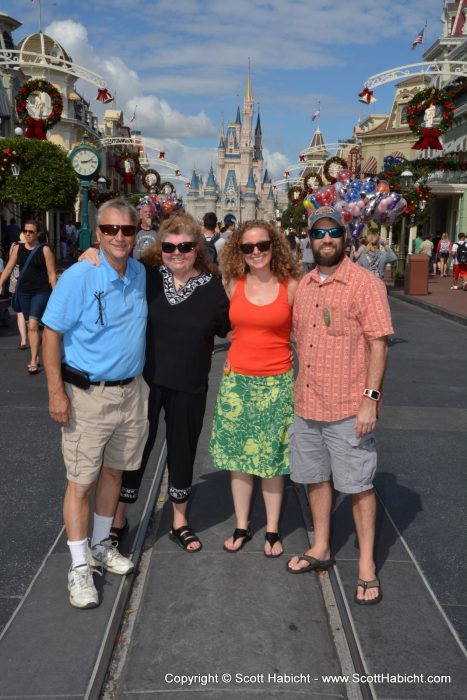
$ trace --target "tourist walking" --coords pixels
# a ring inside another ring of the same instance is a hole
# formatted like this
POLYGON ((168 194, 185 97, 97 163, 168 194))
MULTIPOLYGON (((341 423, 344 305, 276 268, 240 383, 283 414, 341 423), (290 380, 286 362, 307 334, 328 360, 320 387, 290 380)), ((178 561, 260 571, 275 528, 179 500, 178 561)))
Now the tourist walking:
POLYGON ((376 502, 373 481, 377 460, 374 431, 380 408, 381 394, 387 354, 387 336, 393 332, 385 287, 379 277, 354 264, 345 256, 346 230, 340 213, 332 207, 322 207, 309 217, 309 234, 317 267, 302 280, 296 293, 293 316, 293 328, 296 339, 299 368, 295 390, 295 418, 290 434, 291 477, 295 482, 308 485, 308 493, 314 528, 314 545, 302 555, 293 557, 287 564, 288 573, 299 574, 318 569, 327 569, 335 563, 330 547, 330 519, 334 488, 340 492, 352 495, 352 506, 360 552, 359 569, 355 600, 358 604, 369 605, 379 602, 382 596, 380 583, 375 571, 374 552, 376 502))
POLYGON ((221 253, 221 268, 230 304, 230 320, 233 328, 232 339, 216 404, 210 448, 215 467, 230 471, 236 522, 235 533, 224 542, 224 550, 237 553, 253 536, 248 524, 254 476, 260 477, 267 518, 264 552, 267 557, 276 557, 284 553, 279 531, 279 521, 285 477, 289 472, 287 431, 293 419, 293 382, 290 340, 292 305, 300 274, 298 266, 293 259, 287 242, 272 225, 264 221, 249 221, 234 231, 221 253))
POLYGON ((448 262, 451 252, 451 244, 447 233, 443 233, 439 242, 436 250, 439 261, 440 276, 447 277, 448 262))
MULTIPOLYGON (((10 276, 17 263, 19 267, 19 276, 16 282, 15 295, 17 310, 22 313, 26 324, 31 356, 30 362, 27 366, 28 375, 37 375, 39 368, 40 333, 39 326, 41 318, 47 304, 51 291, 55 287, 57 280, 54 255, 50 247, 39 242, 39 227, 37 222, 31 219, 25 222, 23 229, 24 241, 15 243, 10 251, 9 261, 0 277, 0 288, 10 276)), ((19 348, 26 349, 26 345, 22 336, 19 348)), ((22 327, 18 325, 21 335, 22 327)))
POLYGON ((358 253, 357 264, 383 279, 385 271, 386 265, 397 263, 397 256, 384 239, 381 239, 379 233, 368 231, 365 235, 366 243, 360 247, 358 253))
POLYGON ((465 233, 461 232, 458 236, 458 241, 452 245, 453 267, 453 285, 451 286, 451 290, 457 290, 459 278, 461 279, 462 287, 463 291, 467 290, 467 242, 465 233))
POLYGON ((118 499, 123 470, 138 470, 148 430, 147 410, 148 388, 141 375, 144 363, 147 310, 145 268, 130 257, 137 230, 138 214, 132 206, 122 199, 106 201, 98 210, 96 237, 100 245, 100 267, 86 263, 72 266, 63 273, 49 301, 44 316, 44 363, 48 386, 50 415, 62 428, 62 449, 68 480, 63 509, 64 519, 72 561, 68 576, 69 602, 76 608, 96 607, 99 603, 91 566, 100 565, 112 573, 123 575, 133 571, 133 563, 119 553, 109 537, 110 530, 118 499), (95 490, 95 509, 90 553, 87 539, 91 494, 95 490))

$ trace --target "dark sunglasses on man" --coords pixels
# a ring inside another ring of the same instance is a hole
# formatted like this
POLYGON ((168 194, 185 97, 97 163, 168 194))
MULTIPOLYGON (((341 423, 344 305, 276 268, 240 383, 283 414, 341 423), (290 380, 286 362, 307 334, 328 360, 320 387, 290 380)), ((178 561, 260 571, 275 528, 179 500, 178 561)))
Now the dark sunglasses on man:
POLYGON ((345 234, 345 227, 334 227, 329 229, 313 228, 308 232, 311 239, 319 240, 324 238, 327 233, 331 238, 342 238, 345 234))
POLYGON ((130 237, 136 235, 137 227, 133 225, 109 224, 99 224, 99 228, 105 235, 116 236, 120 230, 125 237, 130 237))

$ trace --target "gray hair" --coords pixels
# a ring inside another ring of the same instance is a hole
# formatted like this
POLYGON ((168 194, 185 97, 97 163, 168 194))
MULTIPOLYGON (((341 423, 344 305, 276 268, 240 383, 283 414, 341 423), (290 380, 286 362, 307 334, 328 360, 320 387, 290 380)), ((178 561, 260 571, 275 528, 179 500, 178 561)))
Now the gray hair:
POLYGON ((139 220, 139 214, 133 205, 132 205, 123 198, 117 198, 106 201, 99 207, 97 217, 97 226, 99 226, 105 213, 110 209, 117 210, 130 219, 133 225, 138 226, 139 220))

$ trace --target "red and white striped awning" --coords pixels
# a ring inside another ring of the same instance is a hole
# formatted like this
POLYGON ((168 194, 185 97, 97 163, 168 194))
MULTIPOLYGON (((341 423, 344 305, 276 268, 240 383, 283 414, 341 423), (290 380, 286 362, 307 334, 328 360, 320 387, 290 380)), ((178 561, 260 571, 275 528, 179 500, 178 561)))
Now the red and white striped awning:
POLYGON ((365 174, 371 175, 375 175, 378 171, 378 166, 376 158, 372 156, 366 159, 361 168, 361 172, 365 174))
POLYGON ((405 155, 401 152, 399 151, 395 151, 390 154, 390 156, 396 158, 400 158, 405 159, 405 155))

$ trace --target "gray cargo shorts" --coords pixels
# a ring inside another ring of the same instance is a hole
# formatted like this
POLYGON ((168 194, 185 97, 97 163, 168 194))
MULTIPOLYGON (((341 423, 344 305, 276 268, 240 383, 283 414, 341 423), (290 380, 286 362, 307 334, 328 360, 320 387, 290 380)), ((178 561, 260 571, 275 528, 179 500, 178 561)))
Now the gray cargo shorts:
POLYGON ((311 420, 295 415, 294 422, 289 431, 290 441, 289 448, 291 479, 296 483, 310 484, 328 481, 332 478, 335 489, 340 492, 350 494, 363 492, 373 488, 373 480, 377 465, 376 441, 373 432, 357 439, 355 432, 355 416, 332 422, 324 422, 311 420))

